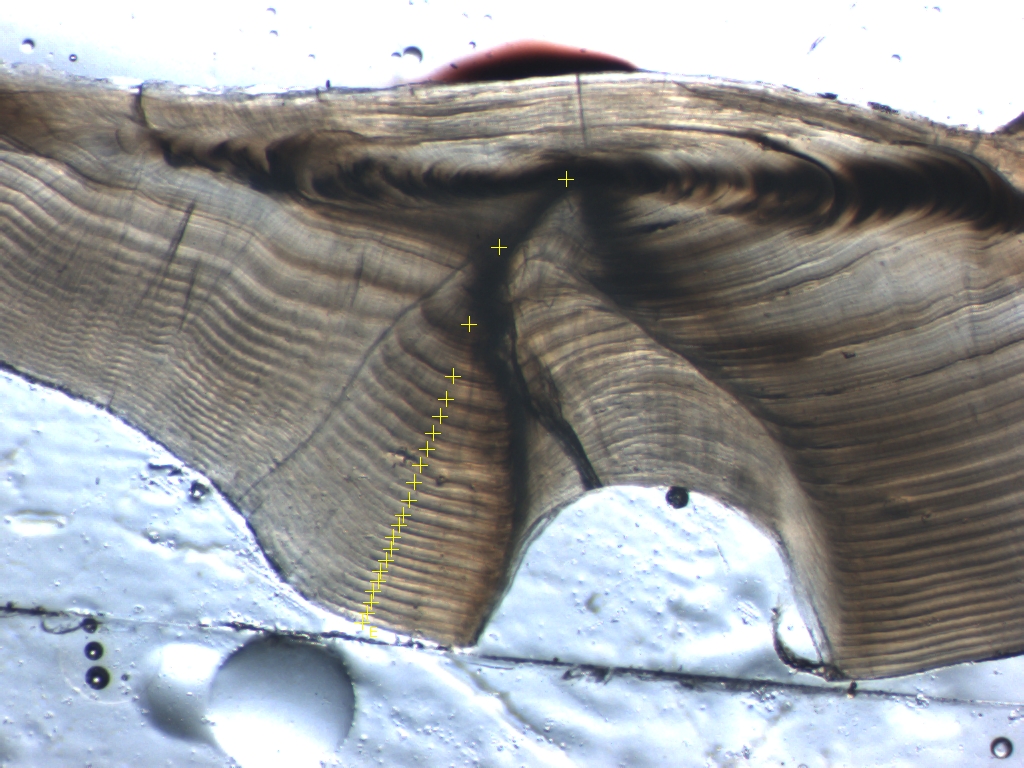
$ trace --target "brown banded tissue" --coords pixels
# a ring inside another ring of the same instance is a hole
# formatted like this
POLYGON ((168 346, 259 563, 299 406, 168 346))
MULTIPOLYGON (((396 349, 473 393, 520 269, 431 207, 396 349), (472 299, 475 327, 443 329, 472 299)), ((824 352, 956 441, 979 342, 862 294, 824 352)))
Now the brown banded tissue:
POLYGON ((684 485, 745 509, 784 545, 836 674, 865 678, 1024 651, 1024 139, 1012 130, 981 135, 784 91, 622 74, 272 96, 196 95, 161 86, 132 91, 8 72, 0 74, 0 363, 110 409, 210 476, 247 518, 282 575, 311 599, 355 617, 392 522, 442 377, 454 366, 461 374, 458 418, 444 424, 444 447, 420 476, 415 514, 374 612, 377 624, 447 642, 470 643, 511 577, 525 544, 553 513, 588 489, 611 484, 684 485), (469 333, 458 326, 469 314, 480 326, 469 333))

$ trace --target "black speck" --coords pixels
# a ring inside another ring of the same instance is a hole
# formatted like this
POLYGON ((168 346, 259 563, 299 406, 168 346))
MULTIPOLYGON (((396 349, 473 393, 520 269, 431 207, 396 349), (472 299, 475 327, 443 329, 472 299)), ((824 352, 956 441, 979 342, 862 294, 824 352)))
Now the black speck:
POLYGON ((326 89, 329 90, 331 89, 331 82, 328 78, 326 81, 326 89))
POLYGON ((854 697, 856 693, 858 687, 856 682, 851 682, 847 690, 847 696, 854 697))
POLYGON ((423 57, 422 51, 416 46, 407 46, 402 52, 403 56, 410 56, 415 57, 418 61, 422 61, 423 57))
POLYGON ((84 646, 84 655, 90 660, 98 660, 104 655, 104 649, 101 643, 95 641, 91 641, 84 646))
POLYGON ((92 688, 96 690, 100 690, 106 687, 110 681, 110 675, 107 669, 101 666, 95 666, 88 669, 85 676, 86 683, 92 688))
POLYGON ((850 352, 843 350, 842 354, 845 359, 851 359, 856 357, 856 353, 852 352, 850 352))
POLYGON ((194 480, 190 485, 189 494, 190 498, 194 501, 201 501, 210 490, 208 486, 198 480, 194 480))
POLYGON ((91 617, 85 617, 80 624, 82 630, 89 634, 94 633, 97 631, 99 624, 95 618, 91 617))
POLYGON ((121 680, 123 681, 127 681, 131 678, 130 677, 128 673, 125 673, 121 675, 121 680))
POLYGON ((822 93, 818 93, 817 95, 822 98, 829 100, 835 100, 839 97, 836 93, 830 92, 824 92, 822 93))
POLYGON ((898 61, 902 61, 902 59, 900 55, 898 54, 894 54, 890 57, 898 61))
POLYGON ((181 467, 175 464, 168 464, 151 461, 147 463, 147 467, 152 470, 162 471, 166 471, 168 476, 179 476, 183 474, 181 467))
POLYGON ((689 500, 689 492, 687 488, 679 486, 672 486, 666 494, 666 500, 668 504, 677 509, 680 509, 688 505, 689 500))
POLYGON ((822 36, 816 39, 811 45, 807 53, 814 51, 817 47, 826 37, 822 36))
POLYGON ((881 103, 868 101, 868 106, 873 110, 891 115, 898 114, 899 111, 887 105, 881 103))

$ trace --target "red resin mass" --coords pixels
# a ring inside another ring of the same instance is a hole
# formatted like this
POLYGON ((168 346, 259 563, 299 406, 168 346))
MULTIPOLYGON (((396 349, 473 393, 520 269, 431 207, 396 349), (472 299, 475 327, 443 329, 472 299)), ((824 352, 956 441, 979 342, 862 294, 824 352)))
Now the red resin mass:
POLYGON ((429 81, 457 83, 520 79, 576 73, 609 72, 637 72, 637 67, 625 60, 612 56, 579 48, 538 41, 521 41, 500 46, 451 63, 428 76, 429 81))

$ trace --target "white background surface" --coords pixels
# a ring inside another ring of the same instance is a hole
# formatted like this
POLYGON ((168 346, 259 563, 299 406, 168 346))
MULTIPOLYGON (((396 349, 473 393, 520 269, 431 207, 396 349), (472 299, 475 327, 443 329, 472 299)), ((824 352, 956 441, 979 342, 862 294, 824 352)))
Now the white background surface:
MULTIPOLYGON (((780 558, 771 544, 738 514, 700 497, 681 511, 664 504, 664 490, 612 489, 588 496, 562 514, 535 544, 478 648, 454 653, 428 647, 379 646, 353 640, 353 623, 320 611, 277 580, 240 517, 212 493, 197 501, 188 493, 195 476, 138 434, 86 404, 9 376, 0 377, 0 499, 3 602, 64 613, 50 618, 14 614, 0 622, 0 765, 229 765, 225 744, 243 766, 298 765, 297 732, 311 748, 305 764, 376 765, 988 765, 992 738, 1006 735, 1020 746, 1006 764, 1021 764, 1021 667, 1019 660, 961 666, 903 679, 860 684, 857 694, 784 667, 773 650, 771 612, 779 608, 786 642, 812 657, 780 558), (356 699, 351 732, 336 750, 321 710, 307 708, 313 678, 290 672, 295 703, 259 708, 260 696, 231 723, 249 731, 260 748, 247 752, 226 736, 208 686, 227 655, 262 632, 227 628, 229 622, 284 631, 337 633, 326 640, 352 676, 356 699), (102 641, 113 682, 100 692, 84 686, 86 640, 102 641), (101 614, 102 624, 93 636, 76 629, 83 614, 101 614)), ((4 8, 0 20, 0 59, 53 65, 87 76, 245 87, 382 86, 423 76, 452 59, 511 39, 534 38, 585 46, 629 59, 644 69, 776 82, 861 103, 877 101, 939 120, 993 129, 1024 111, 1017 73, 1024 12, 1008 5, 975 3, 664 4, 638 1, 617 9, 578 3, 401 1, 367 3, 43 4, 4 8), (419 46, 424 59, 391 54, 419 46)))

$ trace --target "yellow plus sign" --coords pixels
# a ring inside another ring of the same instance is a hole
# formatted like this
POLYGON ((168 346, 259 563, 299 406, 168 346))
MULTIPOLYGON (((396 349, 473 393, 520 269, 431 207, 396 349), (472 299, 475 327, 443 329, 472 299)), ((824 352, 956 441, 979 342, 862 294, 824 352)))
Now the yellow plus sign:
POLYGON ((439 421, 439 424, 443 423, 443 419, 448 418, 448 416, 443 414, 443 409, 439 408, 439 413, 431 417, 439 421))
POLYGON ((424 452, 428 457, 430 452, 437 449, 429 446, 429 441, 425 442, 425 447, 420 448, 417 450, 424 452))
POLYGON ((430 436, 436 442, 436 437, 441 435, 441 432, 436 430, 436 425, 432 425, 430 431, 423 434, 430 436))
POLYGON ((444 377, 451 380, 454 386, 455 380, 455 379, 460 378, 461 378, 461 375, 457 375, 455 372, 455 368, 452 369, 452 374, 450 375, 444 377))
POLYGON ((417 488, 419 484, 422 484, 422 481, 419 481, 417 475, 415 475, 411 481, 404 481, 408 484, 412 485, 414 490, 417 488))
POLYGON ((467 327, 467 331, 471 333, 471 328, 479 325, 471 322, 471 316, 467 316, 467 323, 460 324, 464 327, 467 327))
POLYGON ((444 398, 438 398, 438 401, 444 402, 446 408, 448 407, 450 402, 454 402, 454 399, 449 397, 447 389, 444 398))
POLYGON ((424 468, 430 465, 423 461, 423 457, 419 457, 417 463, 413 463, 411 466, 415 467, 421 474, 424 468))
POLYGON ((509 247, 507 246, 502 246, 501 244, 500 237, 498 240, 498 244, 495 246, 491 246, 492 249, 494 249, 498 250, 498 254, 500 257, 502 249, 506 249, 509 247))
POLYGON ((399 501, 405 504, 410 505, 417 502, 417 500, 411 497, 411 492, 407 492, 407 498, 399 501))
POLYGON ((570 177, 569 178, 566 170, 564 178, 560 178, 556 180, 565 182, 565 183, 566 189, 569 181, 574 181, 574 179, 570 177))

